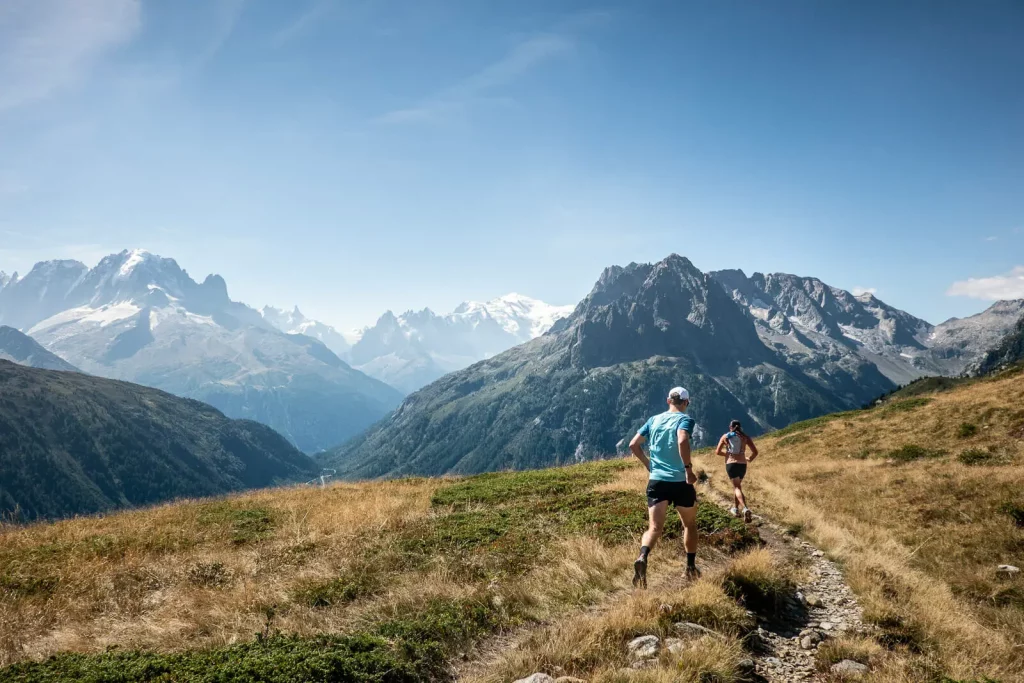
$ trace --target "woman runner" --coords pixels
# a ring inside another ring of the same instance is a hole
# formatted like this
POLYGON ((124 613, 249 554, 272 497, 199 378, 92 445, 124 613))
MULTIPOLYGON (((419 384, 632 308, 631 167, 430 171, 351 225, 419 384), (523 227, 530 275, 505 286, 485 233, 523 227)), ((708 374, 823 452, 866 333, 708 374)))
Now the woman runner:
POLYGON ((748 462, 752 462, 758 456, 758 451, 752 439, 743 432, 740 420, 732 420, 729 427, 730 431, 721 437, 716 451, 718 455, 726 457, 726 472, 734 488, 734 505, 729 512, 735 517, 741 514, 747 523, 752 522, 752 513, 747 505, 742 488, 742 481, 745 476, 748 462), (749 458, 745 455, 748 445, 751 452, 749 458))

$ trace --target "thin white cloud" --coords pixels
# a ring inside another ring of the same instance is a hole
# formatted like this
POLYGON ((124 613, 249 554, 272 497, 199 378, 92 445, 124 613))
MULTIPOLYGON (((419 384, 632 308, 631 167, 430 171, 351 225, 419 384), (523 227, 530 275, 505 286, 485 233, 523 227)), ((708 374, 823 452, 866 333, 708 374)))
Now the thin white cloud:
POLYGON ((272 36, 271 43, 276 47, 281 47, 305 33, 319 21, 327 16, 337 8, 333 0, 314 0, 307 9, 298 15, 295 19, 272 36))
POLYGON ((966 280, 954 282, 948 290, 946 295, 955 296, 962 296, 990 301, 1010 299, 1024 298, 1024 266, 1017 266, 1008 273, 984 278, 970 278, 966 280))
POLYGON ((197 64, 201 66, 211 60, 227 42, 234 31, 243 12, 246 0, 218 0, 213 5, 214 17, 212 35, 206 46, 198 56, 196 60, 197 64))
POLYGON ((0 6, 0 112, 46 98, 55 92, 76 85, 107 52, 129 41, 137 34, 141 24, 140 0, 3 0, 0 6))
POLYGON ((472 103, 483 100, 496 100, 488 94, 501 86, 509 83, 548 62, 572 51, 575 46, 574 40, 568 35, 553 33, 534 36, 517 44, 500 59, 460 82, 433 95, 410 107, 389 112, 379 118, 380 122, 395 124, 439 121, 451 113, 463 110, 472 103))
POLYGON ((856 286, 852 288, 852 293, 856 296, 860 296, 864 294, 868 294, 875 295, 877 292, 877 288, 869 287, 856 286))
POLYGON ((990 236, 985 238, 986 243, 987 242, 993 242, 998 240, 998 236, 990 236))

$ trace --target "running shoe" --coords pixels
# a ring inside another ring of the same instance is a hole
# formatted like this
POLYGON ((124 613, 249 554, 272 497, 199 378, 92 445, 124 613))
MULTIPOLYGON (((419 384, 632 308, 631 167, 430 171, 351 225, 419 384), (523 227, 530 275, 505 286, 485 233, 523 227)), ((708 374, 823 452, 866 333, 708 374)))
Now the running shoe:
POLYGON ((694 581, 700 578, 701 574, 700 570, 695 566, 688 566, 686 569, 686 578, 689 580, 694 581))
POLYGON ((738 517, 739 513, 738 508, 734 507, 730 508, 729 512, 732 517, 738 517))
POLYGON ((634 561, 634 575, 632 583, 633 587, 645 589, 647 588, 647 558, 641 557, 634 561))
POLYGON ((745 523, 752 523, 752 511, 748 508, 745 507, 743 511, 743 515, 745 523))

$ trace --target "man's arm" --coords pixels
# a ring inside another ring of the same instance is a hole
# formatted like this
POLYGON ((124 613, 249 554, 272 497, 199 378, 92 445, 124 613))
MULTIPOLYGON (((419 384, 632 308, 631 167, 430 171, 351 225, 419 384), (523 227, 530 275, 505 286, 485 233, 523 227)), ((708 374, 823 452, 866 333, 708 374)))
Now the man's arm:
POLYGON ((716 455, 728 457, 728 452, 725 450, 727 442, 727 438, 724 434, 720 439, 720 440, 716 449, 716 455))
POLYGON ((747 443, 751 450, 751 455, 749 459, 751 461, 758 456, 758 450, 753 441, 749 436, 743 435, 747 443))
POLYGON ((630 450, 634 456, 641 462, 648 471, 650 471, 650 461, 643 449, 643 445, 646 440, 644 436, 639 433, 637 433, 632 439, 629 445, 630 450))
POLYGON ((696 484, 697 478, 692 467, 691 457, 690 432, 684 429, 679 429, 677 432, 679 453, 685 468, 686 476, 686 482, 689 484, 696 484))

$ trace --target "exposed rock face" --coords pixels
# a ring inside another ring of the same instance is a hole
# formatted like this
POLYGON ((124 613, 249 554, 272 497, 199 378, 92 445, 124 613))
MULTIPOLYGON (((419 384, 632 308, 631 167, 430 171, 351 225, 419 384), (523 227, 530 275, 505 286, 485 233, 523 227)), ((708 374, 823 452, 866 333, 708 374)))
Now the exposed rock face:
POLYGON ((634 264, 606 269, 587 298, 543 336, 441 379, 411 395, 389 419, 355 441, 327 454, 326 460, 350 477, 479 472, 509 467, 526 468, 603 457, 616 452, 616 444, 636 431, 652 412, 663 410, 667 389, 682 384, 695 396, 691 412, 698 423, 694 443, 704 446, 719 436, 732 418, 743 419, 753 433, 839 409, 858 406, 892 385, 875 372, 875 383, 837 367, 832 377, 845 391, 830 391, 763 343, 747 315, 723 289, 681 256, 672 256, 656 264, 634 264))

